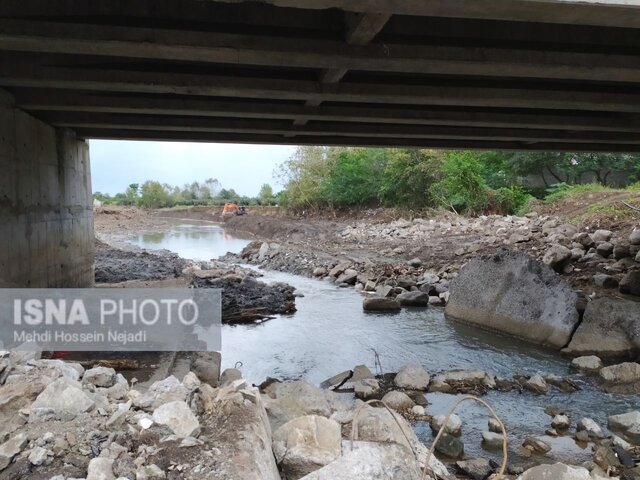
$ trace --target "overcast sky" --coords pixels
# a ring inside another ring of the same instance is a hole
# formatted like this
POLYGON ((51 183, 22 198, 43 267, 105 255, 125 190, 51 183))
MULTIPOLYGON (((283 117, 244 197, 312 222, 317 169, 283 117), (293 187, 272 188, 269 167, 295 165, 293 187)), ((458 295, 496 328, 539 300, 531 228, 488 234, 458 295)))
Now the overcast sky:
POLYGON ((142 183, 147 180, 155 180, 173 185, 182 185, 196 181, 200 182, 212 177, 218 179, 223 188, 233 188, 240 195, 255 196, 263 183, 270 183, 277 192, 281 187, 273 176, 274 170, 278 165, 289 158, 296 147, 283 146, 189 143, 164 142, 90 140, 91 169, 93 192, 101 192, 113 195, 124 190, 131 183, 142 183))

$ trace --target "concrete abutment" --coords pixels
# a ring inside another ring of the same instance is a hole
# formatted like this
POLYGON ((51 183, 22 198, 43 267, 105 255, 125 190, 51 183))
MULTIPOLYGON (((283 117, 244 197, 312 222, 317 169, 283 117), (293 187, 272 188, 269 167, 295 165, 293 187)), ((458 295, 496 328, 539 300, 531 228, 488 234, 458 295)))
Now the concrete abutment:
POLYGON ((87 287, 93 285, 94 240, 89 148, 87 142, 77 139, 74 131, 57 129, 14 107, 12 99, 6 92, 0 91, 0 287, 87 287))

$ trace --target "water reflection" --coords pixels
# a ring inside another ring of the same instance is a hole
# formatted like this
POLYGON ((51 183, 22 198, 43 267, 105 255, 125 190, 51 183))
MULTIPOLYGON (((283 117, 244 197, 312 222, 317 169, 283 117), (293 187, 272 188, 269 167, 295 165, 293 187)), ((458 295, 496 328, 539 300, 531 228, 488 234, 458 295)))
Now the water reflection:
POLYGON ((229 252, 239 252, 251 241, 227 233, 220 225, 202 222, 195 223, 191 221, 187 222, 177 221, 167 232, 157 232, 141 234, 132 241, 141 248, 152 249, 166 249, 177 253, 182 257, 195 260, 208 260, 216 258, 229 252))

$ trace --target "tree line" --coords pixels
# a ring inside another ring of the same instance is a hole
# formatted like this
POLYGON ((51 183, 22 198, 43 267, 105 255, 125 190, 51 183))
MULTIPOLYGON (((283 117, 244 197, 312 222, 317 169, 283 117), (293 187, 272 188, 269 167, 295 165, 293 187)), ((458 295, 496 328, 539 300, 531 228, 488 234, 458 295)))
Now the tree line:
POLYGON ((189 206, 202 205, 221 206, 228 202, 235 202, 245 205, 275 205, 278 200, 271 187, 268 183, 263 184, 258 195, 254 197, 241 196, 233 188, 227 189, 222 187, 218 179, 210 178, 202 182, 194 182, 181 186, 173 186, 166 183, 163 184, 157 181, 149 180, 141 184, 137 183, 130 184, 124 191, 113 196, 96 191, 92 197, 104 204, 132 206, 138 206, 148 208, 161 208, 179 206, 189 206))
POLYGON ((615 177, 629 183, 638 180, 640 172, 640 156, 627 154, 543 152, 443 151, 423 149, 358 148, 304 146, 297 148, 293 156, 279 167, 278 174, 285 187, 278 199, 283 206, 296 210, 372 206, 398 207, 416 209, 443 206, 452 210, 471 214, 486 213, 514 213, 533 198, 539 198, 577 183, 596 182, 607 187, 615 177))

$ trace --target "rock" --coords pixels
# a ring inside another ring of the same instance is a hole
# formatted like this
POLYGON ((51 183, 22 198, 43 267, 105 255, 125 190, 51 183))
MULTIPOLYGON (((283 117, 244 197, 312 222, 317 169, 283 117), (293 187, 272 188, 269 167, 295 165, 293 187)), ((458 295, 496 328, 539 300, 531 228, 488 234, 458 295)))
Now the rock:
POLYGON ((607 242, 611 239, 613 234, 612 232, 608 230, 600 229, 601 230, 597 230, 591 235, 592 237, 594 242, 607 242))
POLYGON ((619 282, 617 278, 613 276, 605 274, 595 274, 593 278, 595 285, 604 288, 618 288, 619 282))
POLYGON ((502 435, 503 432, 500 424, 495 418, 491 417, 488 421, 488 426, 489 432, 497 433, 502 435))
POLYGON ((273 399, 265 398, 265 404, 271 425, 274 431, 288 421, 303 415, 319 415, 328 418, 335 412, 339 410, 347 410, 348 406, 337 393, 319 388, 302 381, 283 384, 276 384, 272 394, 273 399))
POLYGON ((631 255, 630 246, 625 244, 617 244, 614 246, 613 253, 614 259, 618 260, 632 256, 631 255))
POLYGON ((366 297, 363 301, 363 309, 366 311, 397 311, 401 310, 401 306, 399 302, 394 298, 382 297, 366 297))
POLYGON ((588 249, 595 246, 595 242, 591 236, 587 233, 586 232, 583 232, 576 234, 573 239, 577 242, 579 243, 587 249, 588 249))
POLYGON ((558 272, 562 272, 564 268, 572 258, 572 254, 571 250, 566 247, 562 245, 557 244, 550 247, 546 252, 542 260, 544 264, 548 265, 558 272))
POLYGON ((208 384, 214 387, 218 387, 221 370, 221 356, 220 352, 197 352, 196 357, 192 362, 191 369, 199 379, 199 380, 208 384))
POLYGON ((375 397, 380 391, 380 386, 378 381, 374 378, 370 378, 357 381, 354 384, 354 392, 356 397, 363 400, 367 400, 375 397))
POLYGON ((400 305, 404 307, 425 307, 429 305, 429 294, 419 291, 412 291, 410 292, 406 292, 399 294, 396 298, 400 305))
POLYGON ((575 440, 578 442, 584 443, 588 443, 590 439, 589 436, 588 432, 587 432, 583 430, 581 431, 577 431, 575 435, 575 440))
MULTIPOLYGON (((343 441, 342 446, 342 454, 339 459, 322 468, 302 478, 302 480, 419 480, 423 479, 420 467, 412 452, 408 448, 395 444, 384 444, 369 442, 353 442, 353 451, 350 447, 351 442, 343 441)), ((434 480, 428 476, 427 480, 434 480)))
MULTIPOLYGON (((620 461, 617 455, 613 449, 607 446, 601 445, 596 447, 595 446, 594 458, 594 462, 600 467, 604 470, 609 471, 618 467, 621 465, 620 461)), ((632 464, 633 467, 633 461, 632 464)))
POLYGON ((382 401, 386 404, 391 408, 398 411, 402 411, 411 409, 415 404, 413 400, 407 395, 403 392, 397 391, 390 391, 383 396, 382 401))
POLYGON ((38 410, 47 410, 53 418, 63 421, 68 421, 72 420, 81 413, 87 412, 94 408, 95 403, 82 389, 80 383, 69 379, 66 377, 61 377, 51 383, 40 393, 31 406, 30 422, 38 420, 38 410))
POLYGON ((528 469, 515 480, 593 480, 588 470, 582 467, 577 467, 569 466, 559 463, 552 465, 541 465, 528 469))
POLYGON ((480 388, 495 388, 496 384, 494 377, 481 370, 454 369, 442 373, 434 377, 433 381, 430 386, 430 391, 437 391, 433 389, 437 385, 444 385, 449 388, 440 391, 450 391, 454 389, 460 390, 480 388))
POLYGON ((423 406, 419 405, 416 405, 411 408, 411 413, 416 416, 425 416, 426 412, 425 408, 423 406))
POLYGON ((443 433, 435 446, 435 450, 448 457, 453 458, 461 458, 464 454, 464 445, 462 441, 458 438, 454 436, 447 433, 443 433))
POLYGON ((356 381, 366 379, 375 378, 374 375, 368 367, 364 365, 358 365, 354 367, 353 372, 351 377, 351 381, 356 381))
POLYGON ((535 393, 544 394, 548 392, 549 388, 544 378, 540 375, 534 375, 526 382, 524 386, 529 390, 535 393))
POLYGON ((606 382, 616 384, 623 384, 634 383, 640 381, 640 364, 633 362, 625 362, 620 364, 605 367, 600 370, 600 377, 606 382))
POLYGON ((220 385, 223 386, 228 385, 237 380, 242 379, 242 374, 240 370, 235 368, 226 368, 220 376, 220 385))
POLYGON ((523 443, 523 447, 529 449, 532 453, 539 454, 545 454, 551 451, 551 446, 545 442, 537 438, 533 437, 527 437, 523 443))
POLYGON ((613 252, 614 248, 613 244, 612 244, 608 242, 602 242, 597 245, 596 250, 596 251, 601 257, 605 258, 609 258, 613 252))
POLYGON ((640 353, 640 303, 628 300, 606 297, 591 300, 587 305, 582 322, 577 329, 567 348, 562 351, 572 355, 597 355, 601 357, 611 357, 634 356, 640 353))
POLYGON ((503 332, 541 344, 561 348, 567 345, 579 320, 576 304, 577 296, 567 283, 555 274, 553 270, 524 253, 502 250, 491 256, 476 257, 468 263, 451 283, 451 294, 444 313, 449 316, 482 327, 503 332))
POLYGON ((500 433, 490 432, 485 430, 482 434, 482 442, 484 447, 491 449, 495 449, 502 448, 504 439, 504 436, 500 433))
POLYGON ((296 480, 338 459, 341 453, 341 427, 337 422, 320 416, 312 415, 297 418, 288 422, 273 433, 273 450, 277 462, 288 479, 296 480))
POLYGON ((112 368, 99 366, 85 371, 82 382, 84 384, 91 384, 97 387, 110 387, 114 385, 116 380, 116 371, 112 368))
POLYGON ((92 459, 91 459, 88 465, 88 468, 86 480, 117 480, 112 470, 113 460, 108 458, 102 457, 97 457, 92 459))
POLYGON ((625 275, 621 281, 619 285, 619 289, 621 293, 629 294, 636 296, 640 296, 640 270, 632 270, 625 275))
MULTIPOLYGON (((364 406, 360 412, 358 419, 358 435, 357 439, 376 442, 387 443, 394 443, 411 449, 416 452, 420 465, 424 466, 428 450, 425 445, 420 442, 412 428, 409 424, 401 415, 396 412, 392 414, 386 409, 364 406)), ((429 465, 434 471, 442 477, 448 478, 448 474, 446 468, 436 458, 432 456, 429 461, 429 465)))
POLYGON ((313 270, 312 274, 313 276, 318 277, 323 277, 327 275, 327 270, 323 267, 317 267, 313 270))
POLYGON ((442 306, 446 304, 446 301, 438 296, 429 296, 429 305, 436 306, 442 306))
POLYGON ((590 436, 598 438, 603 438, 604 434, 600 426, 593 420, 587 417, 586 417, 579 420, 576 427, 577 431, 585 431, 590 436))
POLYGON ((401 388, 411 390, 426 391, 428 388, 430 380, 430 375, 420 364, 409 364, 402 368, 397 374, 394 379, 395 385, 401 388))
POLYGON ((166 475, 164 471, 159 468, 155 463, 150 465, 142 466, 136 471, 136 480, 161 480, 166 478, 166 475))
POLYGON ((629 238, 629 243, 632 245, 640 245, 640 229, 634 229, 630 235, 629 238))
POLYGON ((48 454, 46 449, 38 446, 33 448, 28 457, 30 464, 37 466, 42 465, 47 460, 48 454))
POLYGON ((571 425, 571 421, 569 417, 566 415, 562 414, 558 414, 553 418, 552 423, 552 427, 557 430, 565 430, 569 429, 571 425))
POLYGON ((188 390, 175 376, 171 375, 165 379, 153 383, 145 393, 137 397, 133 398, 133 404, 137 407, 148 411, 152 411, 164 403, 175 401, 186 400, 188 390))
POLYGON ((394 288, 390 285, 378 285, 375 289, 375 293, 377 297, 381 297, 384 298, 388 297, 393 296, 394 292, 394 288))
POLYGON ((480 458, 474 458, 456 462, 456 466, 465 474, 473 480, 486 480, 493 471, 493 468, 488 460, 480 458))
MULTIPOLYGON (((461 436, 462 422, 460 418, 457 414, 452 414, 449 418, 449 420, 444 430, 446 434, 447 433, 454 436, 461 436)), ((435 415, 430 422, 430 426, 435 436, 440 430, 443 427, 446 416, 444 415, 435 415)))
POLYGON ((153 413, 153 420, 158 424, 168 426, 175 434, 183 437, 192 436, 196 437, 200 432, 200 425, 198 420, 185 401, 172 401, 164 404, 155 409, 153 413))
POLYGON ((625 432, 635 427, 640 426, 640 411, 634 411, 623 414, 608 416, 608 424, 609 428, 618 431, 625 432))
POLYGON ((581 356, 573 359, 571 363, 572 368, 583 372, 592 373, 597 373, 603 366, 602 360, 597 356, 591 355, 589 356, 581 356))
POLYGON ((356 270, 352 269, 346 269, 342 274, 337 277, 336 282, 337 283, 345 283, 349 285, 353 285, 357 282, 358 273, 356 270))
POLYGON ((421 266, 422 266, 422 262, 419 258, 415 257, 407 261, 407 264, 412 267, 417 268, 421 266))
POLYGON ((13 458, 21 452, 28 444, 28 438, 26 432, 21 432, 0 445, 0 471, 5 469, 11 462, 13 458))

